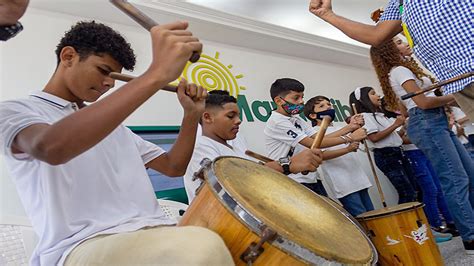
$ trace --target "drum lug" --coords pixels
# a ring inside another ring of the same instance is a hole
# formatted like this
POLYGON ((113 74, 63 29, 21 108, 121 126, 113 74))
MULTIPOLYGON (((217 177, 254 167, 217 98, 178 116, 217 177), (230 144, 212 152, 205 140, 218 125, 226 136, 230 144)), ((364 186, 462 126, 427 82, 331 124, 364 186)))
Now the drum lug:
POLYGON ((276 232, 267 227, 263 227, 260 241, 258 243, 252 242, 245 251, 241 254, 240 259, 247 263, 247 265, 252 265, 255 261, 264 251, 263 244, 266 242, 270 243, 274 241, 277 235, 276 232))
POLYGON ((200 163, 201 167, 198 171, 193 174, 192 181, 194 181, 198 179, 204 180, 204 174, 205 170, 209 168, 211 166, 212 162, 210 159, 206 158, 204 158, 200 163))

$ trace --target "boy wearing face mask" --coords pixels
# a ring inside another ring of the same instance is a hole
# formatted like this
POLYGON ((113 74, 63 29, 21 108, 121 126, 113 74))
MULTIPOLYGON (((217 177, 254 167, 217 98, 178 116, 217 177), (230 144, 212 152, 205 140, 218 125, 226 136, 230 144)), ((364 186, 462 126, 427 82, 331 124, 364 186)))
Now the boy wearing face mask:
MULTIPOLYGON (((313 128, 298 115, 304 110, 304 85, 297 80, 289 78, 282 78, 275 81, 272 85, 270 90, 271 98, 276 104, 277 108, 272 113, 268 121, 264 130, 265 138, 265 143, 268 156, 274 160, 279 161, 283 168, 289 169, 292 156, 301 152, 306 149, 311 147, 317 131, 318 130, 313 128)), ((319 176, 316 171, 306 174, 292 174, 288 171, 286 174, 294 180, 302 184, 313 191, 324 196, 328 196, 321 182, 318 182, 319 176)), ((328 147, 345 143, 347 141, 337 137, 324 137, 321 147, 328 147)), ((333 158, 346 153, 341 150, 323 152, 323 159, 333 158)), ((353 141, 359 141, 366 136, 364 131, 348 135, 353 141)))
MULTIPOLYGON (((356 216, 374 209, 372 202, 368 193, 368 188, 372 186, 366 174, 360 167, 354 153, 358 150, 359 142, 350 142, 349 134, 353 132, 357 134, 357 132, 361 131, 365 132, 363 128, 364 122, 362 115, 356 115, 351 118, 347 126, 341 126, 330 124, 326 132, 326 137, 338 137, 348 142, 329 148, 324 152, 340 150, 345 152, 339 156, 330 159, 326 158, 324 162, 321 166, 326 182, 334 192, 336 197, 341 202, 343 206, 351 215, 356 216)), ((324 116, 329 116, 333 122, 335 116, 335 112, 329 99, 324 96, 316 96, 307 101, 304 107, 304 115, 311 121, 314 128, 318 130, 324 116)))

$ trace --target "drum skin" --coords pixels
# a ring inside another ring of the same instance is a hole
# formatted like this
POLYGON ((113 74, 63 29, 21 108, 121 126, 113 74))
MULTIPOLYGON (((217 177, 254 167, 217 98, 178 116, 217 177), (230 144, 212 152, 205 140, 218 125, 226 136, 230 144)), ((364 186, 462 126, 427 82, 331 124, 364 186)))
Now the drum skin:
MULTIPOLYGON (((236 264, 246 264, 239 258, 252 242, 258 243, 261 237, 248 227, 219 197, 209 181, 209 176, 215 176, 226 192, 247 211, 283 238, 290 240, 314 254, 327 260, 339 263, 365 265, 373 263, 374 253, 373 247, 360 228, 322 197, 312 192, 296 182, 281 174, 266 167, 247 160, 231 157, 220 157, 213 162, 211 169, 204 172, 206 181, 178 225, 193 225, 206 227, 218 233, 223 239, 230 251, 236 264)), ((271 244, 267 243, 263 245, 265 250, 253 264, 260 265, 304 265, 309 263, 290 252, 274 245, 278 239, 271 244)))
POLYGON ((416 202, 411 202, 376 210, 361 214, 357 218, 366 229, 377 249, 379 254, 379 263, 383 265, 444 265, 443 260, 433 236, 423 210, 423 204, 416 202))

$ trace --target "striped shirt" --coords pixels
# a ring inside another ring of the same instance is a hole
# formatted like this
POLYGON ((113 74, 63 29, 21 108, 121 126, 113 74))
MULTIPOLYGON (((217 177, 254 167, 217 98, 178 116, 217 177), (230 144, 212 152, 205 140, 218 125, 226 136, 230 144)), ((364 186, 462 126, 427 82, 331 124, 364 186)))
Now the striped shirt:
MULTIPOLYGON (((473 13, 474 9, 474 2, 471 0, 403 0, 404 10, 400 16, 399 5, 400 0, 390 0, 390 1, 379 21, 394 20, 402 20, 407 26, 414 43, 414 52, 417 58, 435 75, 438 80, 446 80, 473 70, 474 63, 473 59, 474 47, 473 13)), ((444 86, 443 90, 445 94, 449 94, 457 92, 463 89, 467 85, 474 82, 474 77, 470 77, 444 86)))

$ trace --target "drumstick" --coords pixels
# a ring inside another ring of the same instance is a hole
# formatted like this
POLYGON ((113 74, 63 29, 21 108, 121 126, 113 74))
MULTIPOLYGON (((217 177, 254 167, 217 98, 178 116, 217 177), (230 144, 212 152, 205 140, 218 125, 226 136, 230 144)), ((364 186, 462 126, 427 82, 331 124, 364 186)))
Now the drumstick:
MULTIPOLYGON (((148 16, 126 0, 110 0, 111 3, 138 23, 143 27, 149 31, 151 30, 151 28, 158 25, 155 21, 148 16)), ((198 61, 200 57, 200 55, 198 52, 194 51, 191 56, 189 60, 189 61, 194 63, 198 61)))
MULTIPOLYGON (((128 82, 134 79, 136 77, 129 75, 115 72, 111 72, 110 74, 109 72, 109 76, 114 79, 126 82, 128 82)), ((172 85, 169 85, 159 89, 162 90, 175 93, 177 92, 177 87, 172 85)))
MULTIPOLYGON (((370 154, 370 151, 368 147, 367 141, 363 141, 369 162, 376 184, 382 203, 383 207, 387 207, 387 205, 385 201, 385 199, 381 186, 379 179, 376 173, 376 171, 372 158, 370 154)), ((352 107, 354 114, 358 114, 354 103, 353 102, 352 107)))
POLYGON ((266 163, 273 161, 272 159, 267 157, 254 152, 249 150, 246 150, 245 153, 247 155, 263 162, 266 163))
POLYGON ((408 93, 402 96, 401 97, 402 101, 413 97, 433 90, 450 83, 463 79, 467 78, 474 75, 474 71, 472 71, 467 73, 456 76, 450 79, 439 82, 428 87, 424 89, 421 89, 415 92, 408 93))
POLYGON ((311 146, 311 149, 317 148, 321 148, 320 147, 326 131, 330 123, 330 117, 328 116, 324 116, 324 117, 321 124, 320 129, 317 134, 311 146))

